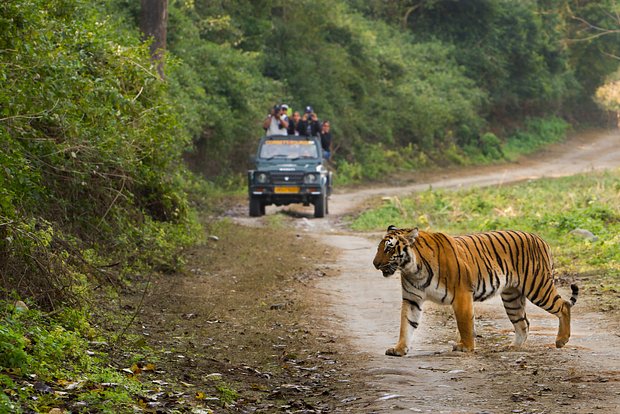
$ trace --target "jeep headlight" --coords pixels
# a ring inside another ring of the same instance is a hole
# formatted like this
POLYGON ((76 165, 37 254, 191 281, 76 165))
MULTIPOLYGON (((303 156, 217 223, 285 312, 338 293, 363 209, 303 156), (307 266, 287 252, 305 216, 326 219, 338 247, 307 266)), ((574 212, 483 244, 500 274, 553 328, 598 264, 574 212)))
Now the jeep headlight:
POLYGON ((306 174, 304 177, 304 184, 314 184, 318 183, 319 178, 318 174, 306 174))
POLYGON ((264 184, 268 182, 269 181, 269 177, 267 173, 262 172, 255 174, 255 179, 257 183, 264 184))

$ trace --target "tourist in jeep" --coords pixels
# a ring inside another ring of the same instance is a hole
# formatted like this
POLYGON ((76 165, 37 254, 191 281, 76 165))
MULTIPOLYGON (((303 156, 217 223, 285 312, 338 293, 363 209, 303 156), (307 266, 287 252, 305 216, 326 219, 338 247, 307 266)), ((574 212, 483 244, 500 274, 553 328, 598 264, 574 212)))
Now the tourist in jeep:
POLYGON ((270 114, 268 114, 263 123, 263 127, 266 136, 279 135, 287 135, 288 121, 286 117, 282 116, 282 111, 280 105, 275 105, 272 109, 270 114))
POLYGON ((300 113, 297 111, 295 111, 292 116, 292 117, 289 121, 288 130, 288 134, 291 135, 296 135, 296 136, 300 135, 301 117, 300 113))
POLYGON ((312 136, 319 136, 321 128, 320 122, 316 114, 311 106, 307 106, 304 114, 301 120, 301 124, 299 130, 301 135, 312 136))
POLYGON ((332 136, 330 130, 330 120, 325 120, 322 124, 320 135, 320 139, 323 152, 323 158, 327 160, 331 160, 332 146, 332 136))

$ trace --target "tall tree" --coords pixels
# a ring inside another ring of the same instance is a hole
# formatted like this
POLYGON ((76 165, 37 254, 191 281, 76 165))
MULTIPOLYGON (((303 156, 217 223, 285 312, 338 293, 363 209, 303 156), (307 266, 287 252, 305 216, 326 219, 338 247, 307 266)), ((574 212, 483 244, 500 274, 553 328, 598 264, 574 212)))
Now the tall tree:
POLYGON ((140 29, 145 36, 153 39, 150 45, 151 58, 157 63, 157 70, 162 79, 164 76, 164 52, 166 48, 166 42, 168 15, 168 0, 141 0, 140 29))

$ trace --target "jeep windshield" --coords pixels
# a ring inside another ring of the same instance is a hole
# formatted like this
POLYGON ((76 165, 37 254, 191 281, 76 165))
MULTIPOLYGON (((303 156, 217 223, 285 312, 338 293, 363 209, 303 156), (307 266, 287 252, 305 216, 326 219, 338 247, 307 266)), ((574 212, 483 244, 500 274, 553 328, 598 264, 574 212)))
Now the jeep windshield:
POLYGON ((291 140, 283 139, 281 140, 268 140, 263 143, 259 153, 259 158, 268 160, 281 158, 286 160, 309 159, 314 159, 319 158, 318 149, 315 141, 307 140, 291 140))

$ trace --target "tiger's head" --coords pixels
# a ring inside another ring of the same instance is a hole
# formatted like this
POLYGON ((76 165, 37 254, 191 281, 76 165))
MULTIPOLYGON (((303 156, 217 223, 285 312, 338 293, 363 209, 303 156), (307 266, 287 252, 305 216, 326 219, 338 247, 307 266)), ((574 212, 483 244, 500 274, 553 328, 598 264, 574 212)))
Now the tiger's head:
POLYGON ((379 244, 373 263, 376 268, 382 271, 384 277, 388 277, 394 274, 396 270, 401 269, 408 264, 415 260, 415 256, 409 247, 414 243, 419 234, 418 228, 410 229, 399 229, 392 225, 387 228, 387 233, 379 244))

